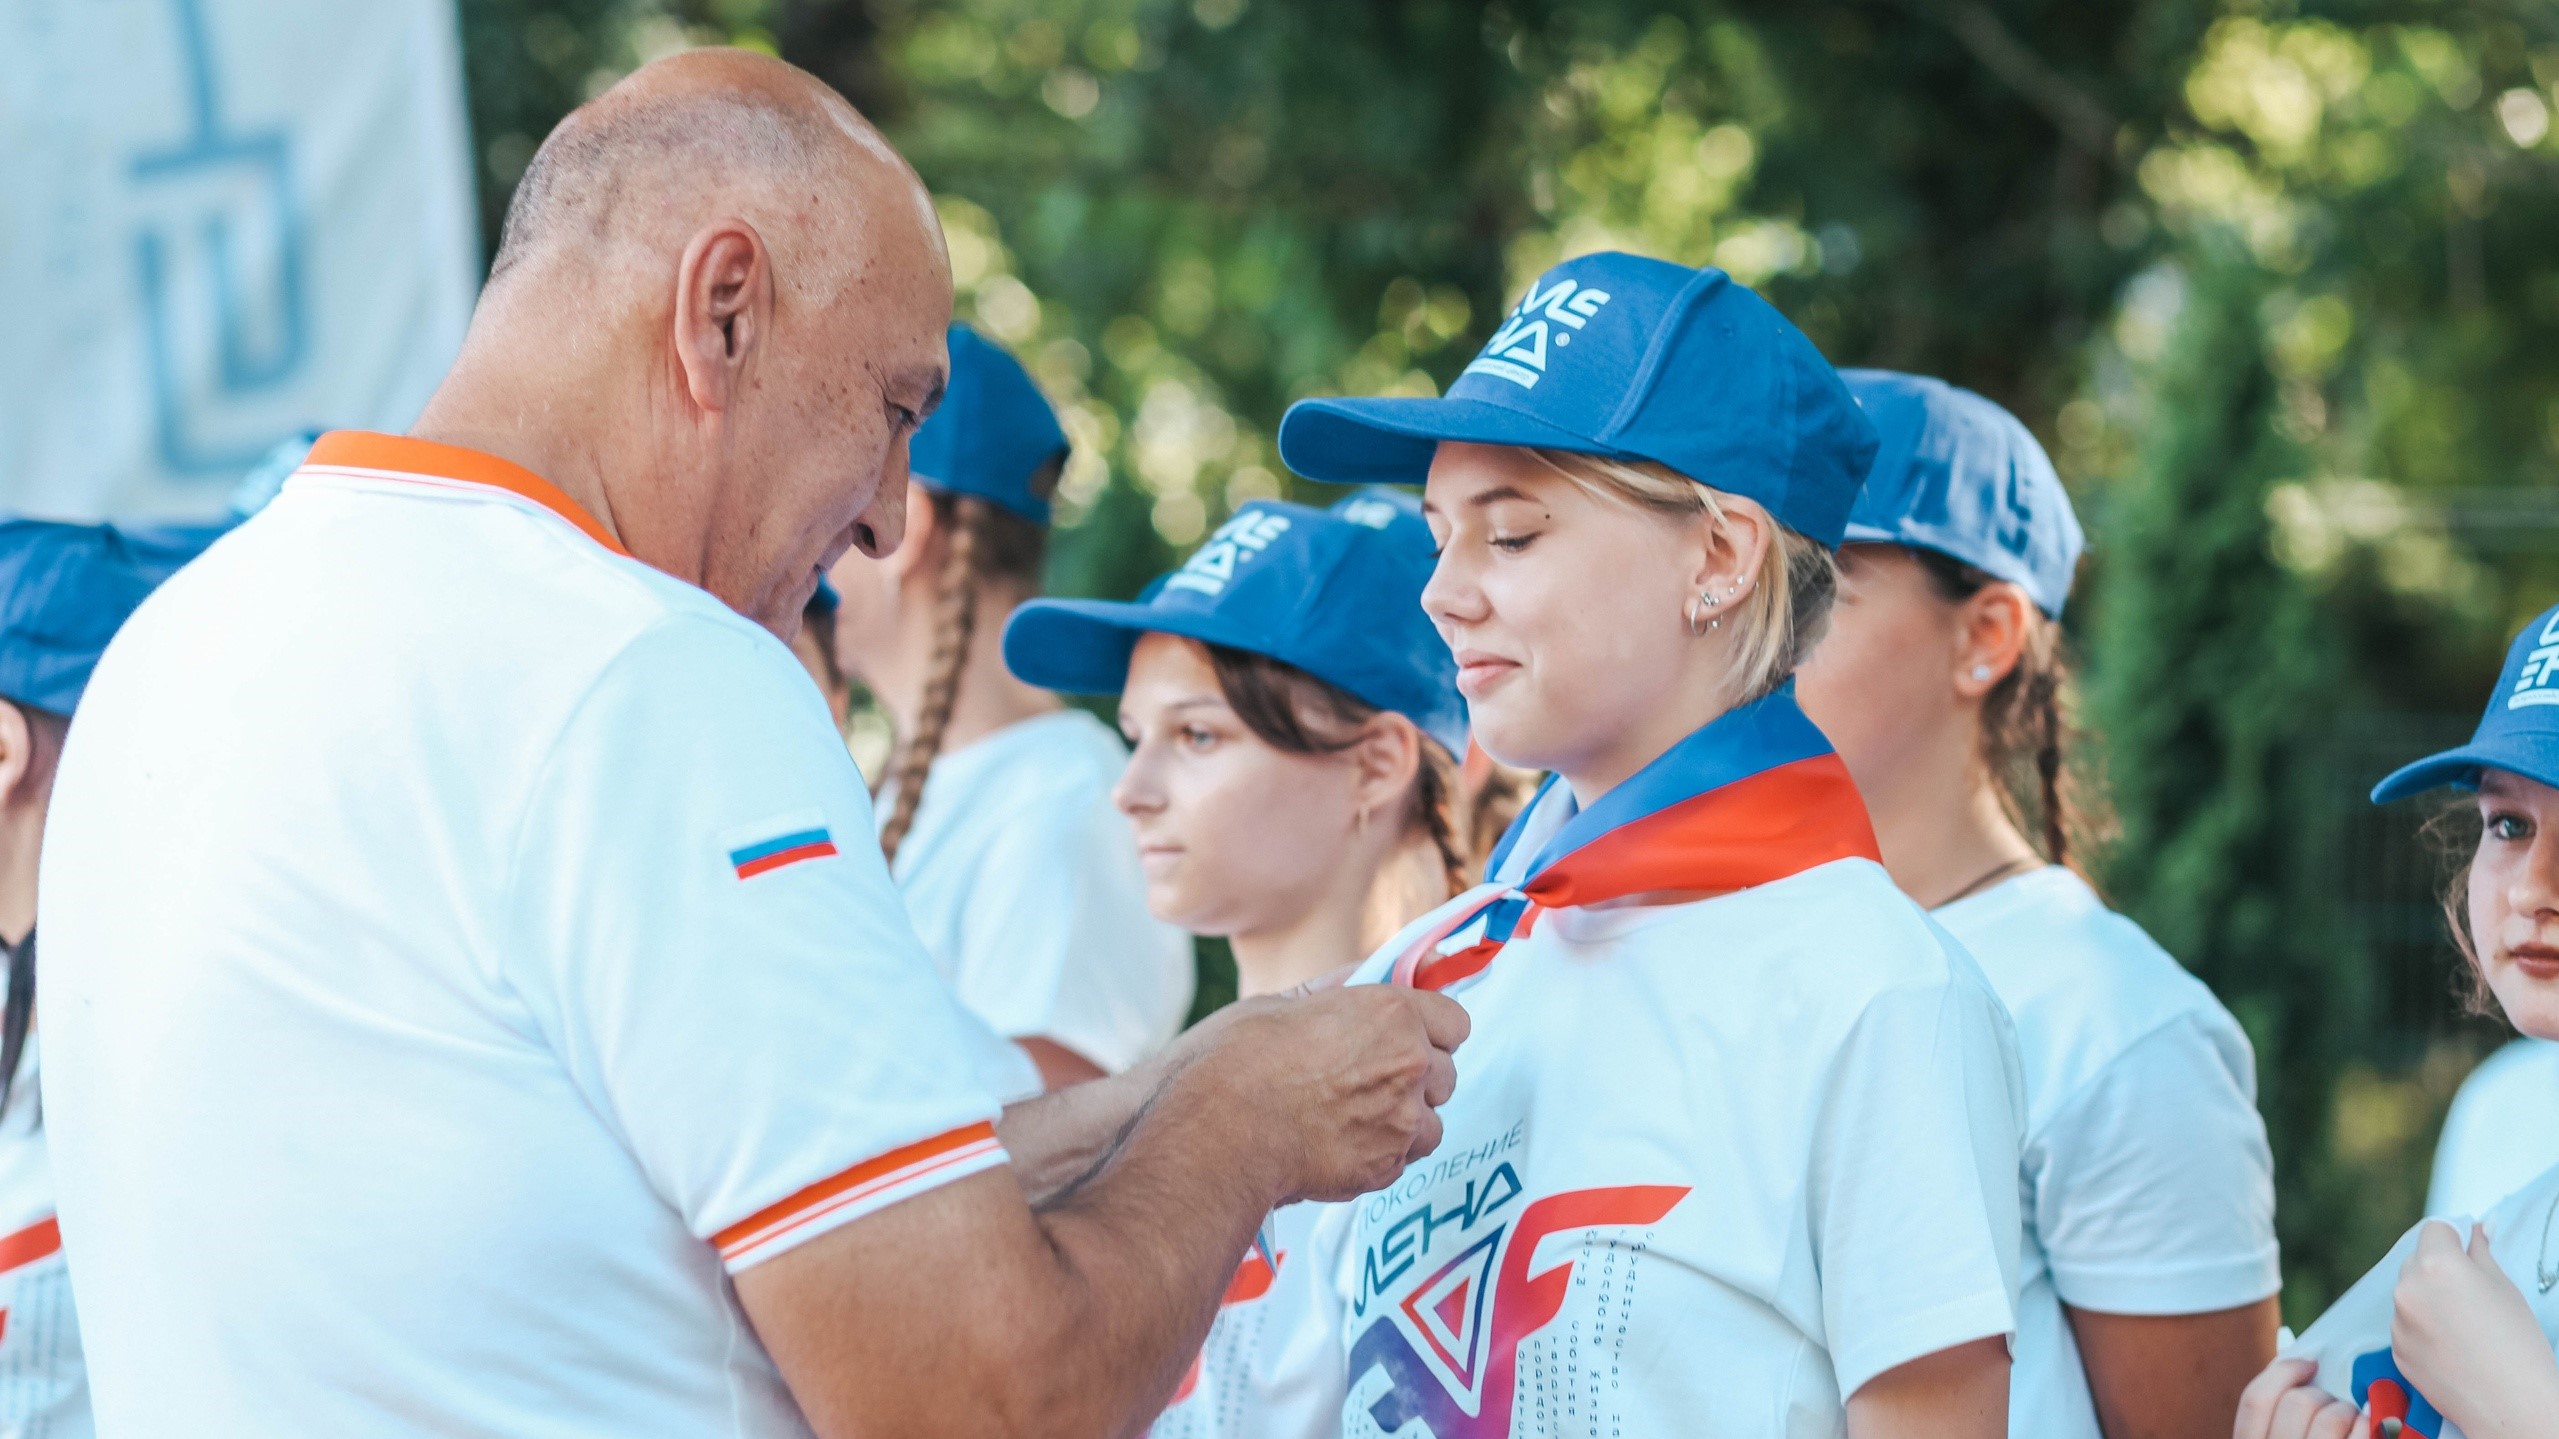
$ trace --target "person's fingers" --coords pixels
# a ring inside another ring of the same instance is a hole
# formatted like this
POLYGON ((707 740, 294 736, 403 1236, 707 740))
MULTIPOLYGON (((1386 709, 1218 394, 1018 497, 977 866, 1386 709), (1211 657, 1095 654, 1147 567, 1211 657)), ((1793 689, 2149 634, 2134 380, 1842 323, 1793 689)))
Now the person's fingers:
POLYGON ((2277 1359, 2263 1370, 2246 1387, 2241 1398, 2232 1439, 2270 1439, 2272 1422, 2276 1406, 2282 1396, 2308 1383, 2316 1373, 2316 1365, 2300 1359, 2277 1359))
POLYGON ((1455 1051, 1471 1033, 1471 1018, 1462 1005, 1444 996, 1423 991, 1406 991, 1412 995, 1432 1045, 1441 1051, 1455 1051))
POLYGON ((1434 1050, 1430 1055, 1423 1090, 1424 1102, 1434 1110, 1447 1103, 1453 1093, 1456 1082, 1456 1072, 1453 1058, 1443 1051, 1434 1050))
MULTIPOLYGON (((1414 1139, 1404 1158, 1404 1165, 1408 1166, 1434 1152, 1440 1145, 1443 1135, 1443 1124, 1435 1110, 1425 1109, 1415 1130, 1414 1139)), ((1384 1182, 1392 1182, 1394 1176, 1389 1175, 1384 1182)))
POLYGON ((2311 1417, 2307 1439, 2351 1439, 2362 1416, 2355 1405, 2331 1398, 2311 1417))
POLYGON ((2276 1403, 2269 1432, 2272 1439, 2331 1439, 2332 1432, 2340 1435, 2344 1431, 2332 1431, 2322 1422, 2326 1413, 2336 1402, 2323 1391, 2309 1387, 2298 1387, 2285 1392, 2276 1403))
POLYGON ((2410 1263, 2423 1262, 2432 1265, 2462 1252, 2462 1235, 2452 1225, 2440 1220, 2428 1220, 2421 1223, 2417 1243, 2410 1256, 2410 1263))
POLYGON ((2494 1267, 2496 1263, 2493 1252, 2493 1237, 2485 1221, 2473 1224, 2467 1253, 2474 1262, 2494 1267))

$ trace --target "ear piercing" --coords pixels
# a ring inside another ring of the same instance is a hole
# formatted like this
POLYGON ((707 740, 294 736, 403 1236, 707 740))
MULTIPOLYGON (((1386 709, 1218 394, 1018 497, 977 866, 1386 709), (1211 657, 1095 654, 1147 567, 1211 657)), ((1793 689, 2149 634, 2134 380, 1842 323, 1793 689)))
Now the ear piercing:
POLYGON ((1970 670, 1970 678, 1976 682, 1988 681, 1993 675, 1992 668, 1987 665, 1977 664, 1970 670))
POLYGON ((1691 637, 1700 637, 1720 629, 1721 617, 1717 611, 1739 593, 1740 587, 1737 583, 1727 588, 1724 598, 1719 600, 1711 589, 1703 591, 1686 607, 1685 616, 1691 637))

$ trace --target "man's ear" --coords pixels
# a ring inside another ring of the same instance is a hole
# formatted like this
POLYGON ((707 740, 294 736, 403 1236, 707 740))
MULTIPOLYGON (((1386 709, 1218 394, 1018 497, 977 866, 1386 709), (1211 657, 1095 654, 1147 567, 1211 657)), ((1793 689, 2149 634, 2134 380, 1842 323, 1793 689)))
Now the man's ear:
POLYGON ((774 304, 771 256, 759 234, 742 219, 725 219, 705 227, 686 245, 679 263, 673 322, 674 351, 693 405, 704 412, 721 413, 729 409, 743 389, 745 372, 769 333, 774 304))

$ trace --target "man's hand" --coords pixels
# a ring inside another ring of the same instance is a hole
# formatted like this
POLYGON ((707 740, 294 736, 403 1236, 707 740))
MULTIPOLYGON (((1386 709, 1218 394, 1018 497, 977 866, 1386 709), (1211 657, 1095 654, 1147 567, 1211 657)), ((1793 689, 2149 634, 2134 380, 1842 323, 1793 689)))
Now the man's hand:
POLYGON ((2474 1225, 2466 1249, 2452 1225, 2431 1221, 2421 1228, 2416 1246, 2403 1265, 2394 1294, 2392 1349, 2397 1363, 2416 1388, 2474 1439, 2544 1439, 2559 1434, 2559 1363, 2524 1298, 2494 1258, 2486 1227, 2474 1225))
POLYGON ((1452 1095, 1456 1077, 1452 1053, 1469 1033, 1470 1021, 1462 1006, 1437 994, 1388 986, 1358 986, 1301 997, 1251 1000, 1227 1008, 1176 1085, 1201 1085, 1201 1096, 1256 1138, 1257 1160, 1268 1165, 1276 1202, 1349 1199, 1391 1182, 1405 1166, 1436 1149, 1443 1129, 1435 1110, 1452 1095))
POLYGON ((998 1130, 1030 1162, 966 1178, 860 1219, 738 1274, 735 1291, 816 1433, 831 1439, 930 1434, 945 1439, 1003 1435, 1120 1436, 1144 1431, 1199 1348, 1237 1263, 1269 1209, 1298 1198, 1347 1198, 1385 1184, 1440 1141, 1434 1108, 1454 1090, 1453 1050, 1468 1031, 1463 1009, 1439 995, 1378 986, 1230 1006, 1143 1068, 1015 1107, 998 1130))

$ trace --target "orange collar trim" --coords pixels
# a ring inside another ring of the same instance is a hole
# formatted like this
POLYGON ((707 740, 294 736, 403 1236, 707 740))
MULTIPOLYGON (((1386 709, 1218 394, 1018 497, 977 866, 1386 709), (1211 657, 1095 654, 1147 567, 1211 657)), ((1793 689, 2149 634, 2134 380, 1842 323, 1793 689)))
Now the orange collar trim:
POLYGON ((326 433, 314 445, 303 465, 307 468, 370 472, 382 478, 483 486, 511 493, 549 510, 613 553, 631 558, 629 551, 592 515, 551 482, 512 462, 472 449, 380 433, 348 430, 326 433))

